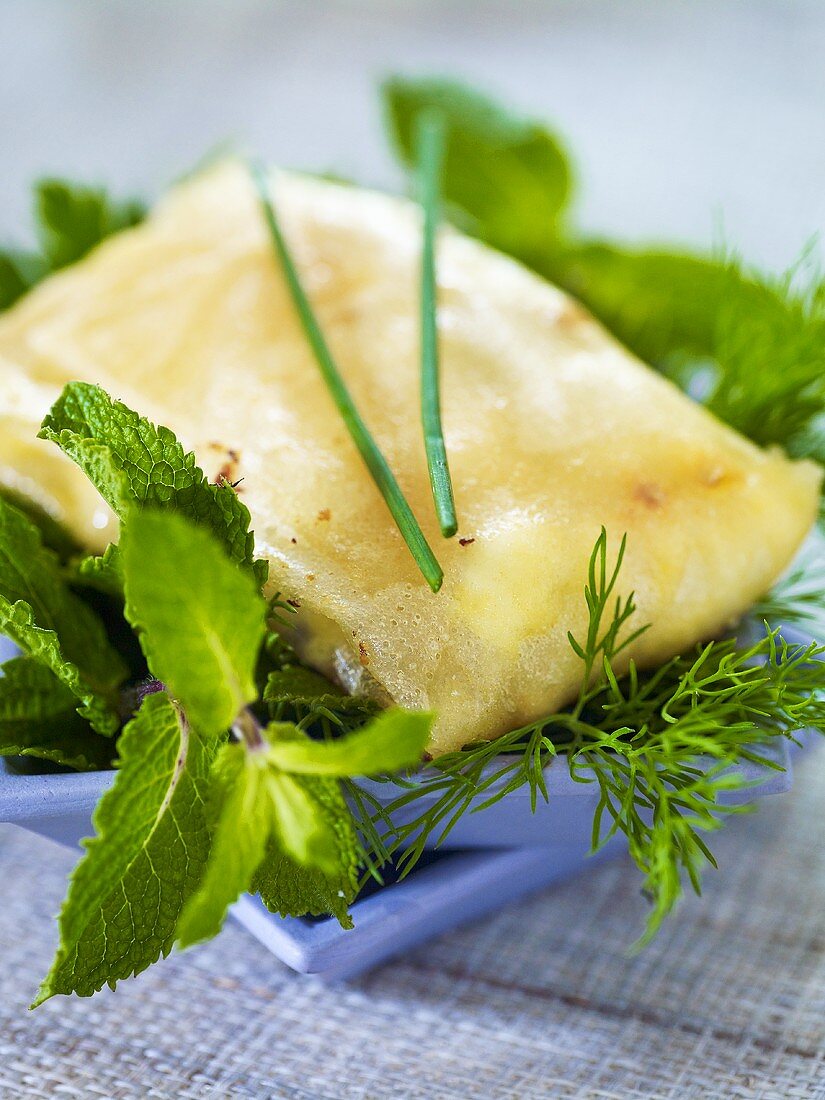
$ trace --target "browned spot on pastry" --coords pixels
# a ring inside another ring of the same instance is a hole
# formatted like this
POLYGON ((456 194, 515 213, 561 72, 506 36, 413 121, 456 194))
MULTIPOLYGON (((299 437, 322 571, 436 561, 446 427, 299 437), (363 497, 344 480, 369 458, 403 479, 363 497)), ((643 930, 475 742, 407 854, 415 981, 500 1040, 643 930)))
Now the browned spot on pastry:
POLYGON ((331 518, 331 512, 329 508, 324 508, 319 511, 317 517, 318 521, 329 521, 331 518))
POLYGON ((569 299, 559 313, 556 319, 556 325, 563 332, 567 333, 577 329, 584 323, 590 320, 590 315, 582 305, 573 299, 569 299))
POLYGON ((367 649, 363 642, 359 642, 359 658, 361 665, 365 667, 369 665, 369 657, 367 649))
POLYGON ((634 498, 642 503, 651 510, 657 511, 662 509, 666 502, 666 496, 664 490, 659 486, 652 482, 641 482, 635 487, 634 494, 634 498))
POLYGON ((236 449, 217 442, 209 442, 208 447, 220 453, 221 460, 218 470, 213 480, 214 485, 228 484, 235 490, 243 479, 238 477, 240 458, 240 452, 236 449))
POLYGON ((470 537, 468 538, 459 538, 458 542, 460 546, 464 547, 471 544, 475 542, 475 538, 470 537))

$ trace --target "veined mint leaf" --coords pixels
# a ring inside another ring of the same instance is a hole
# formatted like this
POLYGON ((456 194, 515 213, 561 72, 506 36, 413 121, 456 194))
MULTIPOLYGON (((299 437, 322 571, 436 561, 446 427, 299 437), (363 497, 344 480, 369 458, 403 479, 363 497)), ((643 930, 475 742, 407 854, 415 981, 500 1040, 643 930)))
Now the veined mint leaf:
POLYGON ((116 597, 123 596, 123 574, 119 548, 116 544, 109 544, 103 554, 86 556, 77 562, 69 579, 74 583, 93 588, 116 597))
POLYGON ((321 674, 301 665, 288 665, 270 672, 265 689, 264 700, 273 704, 298 702, 309 705, 319 700, 331 700, 337 703, 344 699, 356 697, 347 696, 321 674))
POLYGON ((177 940, 181 948, 208 938, 219 933, 229 907, 247 890, 258 867, 263 859, 272 829, 271 805, 260 785, 265 782, 266 762, 260 755, 249 754, 241 743, 221 747, 211 773, 208 812, 212 828, 212 845, 206 872, 197 890, 189 900, 178 923, 177 940))
MULTIPOLYGON (((285 664, 268 674, 263 697, 269 708, 271 717, 279 721, 284 719, 300 721, 304 728, 318 720, 326 719, 339 729, 360 725, 379 710, 378 705, 367 697, 346 695, 322 675, 303 666, 295 664, 285 664)), ((295 660, 295 654, 287 652, 284 657, 290 661, 295 660)))
POLYGON ((446 144, 442 188, 446 200, 470 219, 469 228, 498 249, 520 256, 541 254, 554 247, 571 190, 571 173, 568 158, 558 139, 540 123, 515 116, 481 94, 451 80, 392 78, 383 85, 383 96, 392 138, 402 160, 410 167, 417 165, 416 120, 422 113, 434 111, 442 115, 446 129, 446 144))
POLYGON ((29 756, 50 761, 80 770, 93 770, 107 767, 111 764, 115 751, 111 740, 97 735, 75 710, 76 698, 49 669, 26 655, 6 661, 0 673, 0 756, 29 756))
POLYGON ((127 601, 126 616, 138 632, 151 671, 181 703, 191 723, 204 736, 216 738, 230 727, 241 710, 257 698, 255 679, 256 660, 264 637, 266 605, 250 575, 229 560, 215 537, 175 513, 148 509, 129 514, 120 546, 127 601))
POLYGON ((313 744, 293 724, 270 725, 262 734, 262 743, 256 749, 240 743, 223 747, 212 772, 211 817, 214 823, 213 844, 206 873, 199 888, 186 907, 177 932, 182 947, 218 933, 228 908, 255 881, 254 889, 262 890, 274 912, 331 912, 347 924, 347 903, 356 892, 361 851, 352 817, 337 781, 326 777, 290 774, 276 765, 276 752, 287 744, 313 744), (286 894, 277 896, 281 885, 286 894))
POLYGON ((88 606, 72 593, 62 578, 59 561, 54 553, 43 546, 38 528, 21 512, 0 497, 0 629, 33 657, 50 668, 80 702, 79 712, 102 734, 112 734, 119 728, 118 689, 127 674, 126 666, 109 642, 101 622, 88 606))
POLYGON ((269 911, 282 916, 334 916, 344 928, 351 929, 354 925, 347 908, 358 893, 358 858, 347 864, 336 874, 328 874, 316 868, 304 866, 291 858, 275 843, 271 843, 265 858, 252 882, 251 892, 258 893, 269 911))
POLYGON ((74 872, 60 918, 61 941, 54 963, 35 1000, 35 1006, 57 994, 75 993, 85 996, 143 970, 171 949, 178 916, 203 874, 209 848, 209 834, 204 809, 204 794, 208 764, 202 743, 164 692, 147 697, 136 717, 126 727, 119 741, 120 762, 114 785, 102 798, 92 819, 97 836, 84 842, 87 851, 74 872))
MULTIPOLYGON (((263 781, 270 805, 274 829, 284 850, 300 864, 316 867, 326 872, 332 872, 337 865, 338 853, 336 841, 325 816, 319 812, 316 800, 317 791, 309 784, 301 783, 299 779, 276 768, 270 768, 265 771, 263 781)), ((348 812, 342 798, 343 811, 348 812)))
POLYGON ((55 442, 86 474, 121 519, 136 504, 172 510, 184 514, 216 535, 233 561, 252 571, 260 587, 266 579, 267 563, 254 560, 254 540, 249 530, 250 514, 230 485, 209 483, 191 453, 186 453, 169 428, 154 425, 121 403, 113 401, 99 386, 77 382, 69 384, 44 420, 39 437, 55 442))
POLYGON ((363 852, 349 811, 337 782, 325 777, 295 777, 297 782, 303 784, 315 803, 316 812, 324 817, 336 840, 337 854, 335 867, 323 869, 303 863, 295 859, 284 846, 281 838, 276 835, 271 838, 264 861, 260 866, 251 885, 252 892, 257 892, 269 910, 282 916, 333 915, 344 928, 353 927, 347 906, 358 893, 359 868, 363 858, 363 852))
POLYGON ((419 763, 425 751, 434 718, 432 714, 394 708, 382 713, 360 729, 331 741, 315 741, 307 739, 273 740, 268 756, 277 767, 291 773, 337 777, 352 777, 396 771, 419 763))

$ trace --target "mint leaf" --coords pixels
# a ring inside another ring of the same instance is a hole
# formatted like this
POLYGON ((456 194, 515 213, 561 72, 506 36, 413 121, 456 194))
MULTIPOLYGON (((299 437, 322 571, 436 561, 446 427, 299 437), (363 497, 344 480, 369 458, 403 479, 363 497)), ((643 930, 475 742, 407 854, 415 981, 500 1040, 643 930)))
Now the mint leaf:
POLYGON ((0 485, 0 497, 23 513, 39 529, 43 544, 50 549, 55 551, 62 560, 66 560, 79 552, 81 548, 79 544, 71 533, 37 504, 21 493, 4 485, 0 485))
POLYGON ((530 265, 580 299, 622 342, 645 361, 658 366, 677 353, 700 357, 710 356, 715 350, 724 304, 736 299, 743 307, 752 307, 758 299, 758 288, 733 264, 677 251, 661 249, 638 249, 597 242, 585 242, 548 256, 530 265))
MULTIPOLYGON (((279 849, 297 862, 334 876, 339 873, 342 863, 347 864, 356 848, 360 851, 351 815, 338 781, 321 774, 301 774, 298 767, 292 774, 288 747, 314 744, 302 730, 290 723, 271 723, 262 733, 266 744, 267 780, 274 811, 275 831, 279 849)), ((297 760, 299 766, 305 763, 298 753, 297 760)))
POLYGON ((48 265, 45 260, 35 254, 12 249, 0 252, 0 311, 5 310, 16 302, 32 286, 48 274, 48 265))
POLYGON ((107 767, 111 764, 115 751, 111 740, 97 735, 75 711, 75 697, 49 669, 26 656, 11 659, 4 664, 0 673, 0 756, 29 756, 81 770, 94 770, 107 767))
POLYGON ((137 224, 145 217, 145 207, 135 200, 115 201, 102 189, 53 178, 45 178, 36 183, 35 192, 37 229, 42 252, 51 270, 56 270, 79 260, 104 239, 121 230, 137 224))
POLYGON ((254 539, 249 530, 250 514, 230 485, 209 483, 191 453, 186 453, 169 428, 154 425, 121 403, 112 400, 99 386, 77 382, 68 384, 44 420, 39 437, 55 442, 86 474, 121 519, 136 504, 174 510, 213 532, 233 560, 252 571, 260 586, 265 582, 268 569, 266 562, 254 560, 254 539))
POLYGON ((0 497, 0 630, 53 672, 80 702, 79 713, 90 721, 99 734, 114 734, 119 727, 118 688, 127 675, 126 666, 109 642, 101 622, 88 606, 72 593, 62 577, 58 557, 43 545, 39 529, 21 512, 0 497))
POLYGON ((75 563, 69 577, 71 582, 100 591, 115 597, 122 597, 124 581, 119 546, 110 543, 102 555, 92 555, 81 558, 75 563))
POLYGON ((126 616, 137 631, 151 671, 181 703, 191 723, 205 737, 216 738, 229 728, 242 709, 257 698, 255 679, 256 662, 264 636, 266 606, 250 576, 231 562, 213 536, 176 513, 147 509, 129 514, 120 544, 127 602, 126 616))
MULTIPOLYGON (((380 709, 374 701, 362 696, 347 696, 322 675, 303 666, 292 664, 286 664, 269 673, 263 695, 264 700, 268 705, 272 719, 300 721, 302 728, 313 727, 316 722, 326 722, 339 729, 345 729, 359 726, 380 709)), ((295 660, 295 653, 286 653, 286 660, 295 660)))
MULTIPOLYGON (((235 744, 223 747, 213 770, 210 815, 214 823, 213 842, 207 873, 185 909, 178 927, 178 941, 183 947, 218 933, 229 907, 249 887, 265 892, 267 904, 276 911, 334 913, 347 925, 347 902, 355 896, 362 853, 349 808, 336 781, 316 775, 292 775, 279 766, 279 752, 290 745, 315 747, 293 724, 273 724, 263 731, 258 746, 235 744), (278 896, 279 883, 286 893, 278 896)), ((422 746, 426 741, 426 731, 417 738, 422 746)), ((373 734, 376 744, 388 738, 373 734)))
POLYGON ((197 890, 185 907, 177 928, 177 939, 181 948, 208 938, 219 933, 229 907, 247 890, 258 867, 262 862, 272 827, 271 805, 261 788, 266 772, 265 762, 247 753, 242 744, 224 745, 214 763, 210 779, 209 816, 212 826, 212 844, 207 870, 197 890))
POLYGON ((301 777, 298 781, 306 785, 316 803, 316 812, 322 814, 336 838, 337 858, 335 868, 323 869, 301 863, 292 856, 277 836, 271 838, 265 857, 251 884, 251 891, 259 893, 263 902, 271 912, 285 916, 334 915, 343 927, 351 928, 353 924, 348 912, 348 905, 358 893, 359 873, 363 853, 352 819, 337 782, 328 779, 301 777))
MULTIPOLYGON (((266 794, 270 803, 274 830, 284 850, 299 863, 316 867, 327 872, 335 870, 338 856, 336 841, 325 816, 319 813, 316 801, 318 789, 311 784, 304 783, 276 768, 270 768, 265 773, 266 794)), ((349 812, 341 796, 341 811, 349 812)))
POLYGON ((144 206, 136 201, 117 202, 111 199, 104 190, 57 179, 46 179, 38 182, 34 187, 35 224, 41 252, 8 249, 0 252, 0 311, 11 306, 31 288, 52 272, 80 259, 109 235, 139 222, 145 214, 144 206))
POLYGON ((347 908, 358 893, 358 862, 354 863, 353 873, 349 873, 349 866, 335 874, 328 874, 318 869, 302 865, 290 857, 274 841, 269 846, 264 860, 253 879, 251 893, 258 893, 270 912, 286 917, 319 916, 334 916, 343 928, 352 929, 354 924, 347 908))
POLYGON ((208 765, 201 742, 164 692, 147 697, 136 717, 125 728, 119 742, 119 767, 113 787, 103 795, 92 819, 97 836, 84 842, 86 853, 73 874, 67 898, 60 914, 60 945, 54 962, 32 1007, 57 994, 91 995, 107 983, 113 988, 117 981, 138 973, 171 949, 178 916, 203 874, 209 847, 209 835, 204 809, 204 790, 208 765))
POLYGON ((411 168, 416 164, 416 120, 422 112, 437 111, 442 115, 447 130, 442 188, 446 201, 459 209, 469 223, 467 227, 495 247, 520 257, 541 256, 554 248, 571 192, 571 173, 567 155, 558 139, 543 124, 505 112, 492 100, 460 84, 447 80, 393 77, 383 85, 382 92, 391 135, 402 161, 411 168))
POLYGON ((264 700, 270 704, 295 703, 311 705, 320 700, 330 700, 336 704, 347 699, 357 699, 353 696, 347 696, 324 676, 302 665, 288 665, 270 672, 264 692, 264 700))
POLYGON ((292 773, 338 777, 353 777, 391 772, 419 764, 426 749, 434 715, 396 708, 385 711, 362 728, 334 740, 314 741, 308 739, 273 741, 268 757, 277 767, 292 773))

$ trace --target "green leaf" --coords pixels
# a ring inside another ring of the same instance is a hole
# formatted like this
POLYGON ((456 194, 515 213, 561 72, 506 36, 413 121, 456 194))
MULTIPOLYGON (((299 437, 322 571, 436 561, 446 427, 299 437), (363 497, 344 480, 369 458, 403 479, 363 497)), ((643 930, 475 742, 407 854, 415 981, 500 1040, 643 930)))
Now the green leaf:
POLYGON ((54 963, 35 1000, 35 1006, 57 994, 90 995, 101 988, 138 973, 171 950, 178 916, 203 875, 209 848, 209 834, 204 809, 204 792, 208 762, 202 743, 166 694, 149 695, 135 718, 126 727, 119 741, 120 764, 113 786, 102 798, 92 819, 97 836, 84 842, 86 853, 73 874, 67 898, 60 914, 60 944, 54 963))
MULTIPOLYGON (((346 695, 322 675, 300 665, 289 663, 270 672, 263 693, 264 701, 269 704, 271 718, 278 720, 295 720, 304 728, 316 729, 316 723, 320 728, 319 732, 326 734, 332 727, 341 730, 360 726, 379 710, 378 705, 367 697, 346 695)), ((287 651, 284 655, 287 661, 295 661, 295 653, 287 651)))
POLYGON ((53 271, 79 260, 104 239, 116 232, 139 223, 145 215, 145 208, 137 201, 116 202, 102 189, 52 178, 39 180, 35 188, 36 216, 38 234, 43 255, 53 271))
POLYGON ((265 858, 252 882, 252 892, 260 894, 262 901, 271 912, 284 916, 334 916, 344 928, 351 929, 354 925, 347 908, 358 892, 358 862, 348 863, 334 874, 328 874, 316 868, 307 867, 294 860, 275 842, 270 842, 265 858))
POLYGON ((659 366, 678 353, 699 358, 711 356, 716 346, 721 316, 726 304, 734 299, 748 308, 758 297, 757 287, 734 263, 663 249, 635 249, 602 242, 573 243, 539 261, 534 256, 532 266, 581 300, 606 327, 645 362, 659 366))
POLYGON ((67 386, 45 418, 39 436, 55 443, 82 469, 121 519, 137 504, 178 511, 212 532, 221 542, 232 559, 253 572, 260 587, 266 579, 266 562, 254 560, 254 539, 249 530, 250 514, 230 485, 209 483, 197 465, 193 453, 186 453, 169 428, 155 426, 120 402, 115 402, 98 386, 74 381, 67 386))
POLYGON ((422 112, 440 113, 447 127, 442 189, 447 202, 458 208, 469 222, 469 229, 497 248, 523 258, 541 255, 554 248, 571 192, 571 174, 568 157, 559 140, 544 125, 503 110, 492 100, 467 87, 448 80, 393 77, 383 85, 383 96, 391 134, 401 158, 410 169, 416 166, 416 123, 422 112))
MULTIPOLYGON (((298 779, 275 768, 269 768, 265 774, 265 783, 271 806, 274 828, 283 849, 300 864, 316 867, 328 873, 334 871, 337 865, 338 853, 335 837, 325 817, 319 813, 316 801, 317 791, 313 785, 301 783, 298 779)), ((341 795, 342 812, 347 812, 345 804, 341 795)))
POLYGON ((122 598, 124 581, 119 548, 116 544, 109 544, 102 555, 89 555, 78 560, 69 574, 69 580, 73 583, 98 590, 111 596, 122 598))
POLYGON ((216 738, 230 727, 241 710, 256 699, 255 667, 264 634, 266 606, 250 575, 231 562, 213 536, 175 513, 148 509, 132 513, 127 519, 121 545, 128 618, 138 632, 151 671, 181 703, 191 723, 204 736, 216 738))
POLYGON ((0 252, 0 311, 5 310, 16 302, 32 286, 48 273, 48 263, 36 254, 11 249, 0 252))
POLYGON ((0 756, 29 756, 81 770, 93 770, 109 767, 116 751, 111 740, 97 735, 75 710, 75 697, 49 669, 27 656, 10 659, 3 665, 0 677, 0 756))
POLYGON ((337 777, 352 777, 396 771, 419 764, 424 754, 434 719, 434 715, 396 708, 385 711, 362 728, 334 740, 327 741, 297 740, 274 741, 269 751, 269 759, 286 772, 337 777))
POLYGON ((55 551, 63 561, 80 552, 81 547, 72 534, 56 520, 33 501, 21 493, 6 486, 0 484, 0 497, 25 514, 30 521, 39 529, 43 543, 48 548, 55 551))
POLYGON ((295 859, 285 847, 280 836, 274 836, 270 841, 265 858, 253 880, 251 891, 259 893, 267 908, 284 916, 334 915, 345 928, 353 927, 347 906, 357 894, 360 868, 363 852, 348 808, 337 781, 318 777, 295 777, 313 799, 316 813, 322 815, 336 840, 337 854, 334 867, 325 869, 307 865, 295 859))
POLYGON ((145 213, 144 207, 136 201, 116 202, 101 189, 55 179, 46 179, 38 182, 34 187, 35 225, 41 249, 40 253, 11 248, 0 252, 0 311, 11 306, 31 288, 52 272, 80 259, 109 235, 141 221, 145 213))
POLYGON ((261 787, 266 771, 266 761, 259 755, 249 754, 241 743, 222 746, 212 770, 207 812, 212 826, 212 845, 206 872, 196 892, 189 900, 178 923, 177 938, 179 946, 184 947, 216 935, 220 931, 228 909, 249 887, 255 873, 263 859, 272 829, 271 805, 261 787))
POLYGON ((335 685, 324 676, 305 666, 293 664, 272 671, 269 675, 264 693, 264 701, 273 704, 296 702, 309 705, 321 700, 330 700, 335 703, 356 697, 347 696, 335 685))
POLYGON ((346 916, 346 901, 341 911, 341 897, 354 897, 360 851, 350 812, 337 783, 326 778, 291 776, 276 766, 274 759, 275 750, 292 740, 300 744, 308 740, 293 726, 270 726, 262 735, 270 749, 234 744, 225 746, 216 761, 211 777, 210 817, 213 822, 213 842, 208 867, 199 888, 186 907, 178 927, 178 941, 183 947, 218 933, 230 905, 261 876, 255 874, 268 852, 267 865, 260 875, 271 876, 274 864, 293 868, 289 880, 294 893, 279 903, 293 910, 299 903, 299 884, 304 882, 304 913, 317 904, 318 891, 323 889, 324 910, 346 916))
POLYGON ((127 674, 126 666, 109 642, 101 622, 88 606, 70 591, 62 576, 57 556, 43 545, 38 528, 21 512, 0 497, 0 630, 53 672, 80 702, 79 713, 88 719, 99 733, 112 734, 119 728, 118 689, 127 674))

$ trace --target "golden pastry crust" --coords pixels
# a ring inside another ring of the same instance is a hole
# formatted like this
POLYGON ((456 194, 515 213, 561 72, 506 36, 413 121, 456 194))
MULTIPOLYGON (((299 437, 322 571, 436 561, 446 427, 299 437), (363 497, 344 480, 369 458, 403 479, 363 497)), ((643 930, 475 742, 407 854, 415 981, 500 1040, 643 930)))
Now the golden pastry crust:
POLYGON ((817 466, 754 447, 630 355, 570 298, 512 261, 449 229, 440 235, 438 265, 444 425, 460 521, 459 539, 441 540, 435 521, 418 418, 420 218, 415 207, 397 198, 295 176, 272 174, 283 225, 341 371, 445 569, 444 588, 434 596, 420 576, 324 387, 296 319, 244 168, 229 161, 174 189, 144 225, 107 241, 82 263, 49 280, 0 320, 0 480, 29 490, 91 544, 106 541, 114 523, 83 477, 47 443, 31 442, 42 416, 67 380, 91 380, 178 434, 211 477, 231 471, 252 514, 258 552, 272 560, 272 584, 300 604, 298 638, 307 659, 356 688, 366 679, 388 700, 437 712, 433 753, 499 734, 570 700, 577 690, 581 667, 566 638, 585 627, 583 587, 589 554, 603 524, 615 550, 626 531, 629 543, 620 588, 637 592, 638 623, 652 626, 626 653, 645 665, 657 663, 734 622, 784 569, 815 519, 821 474, 817 466))

